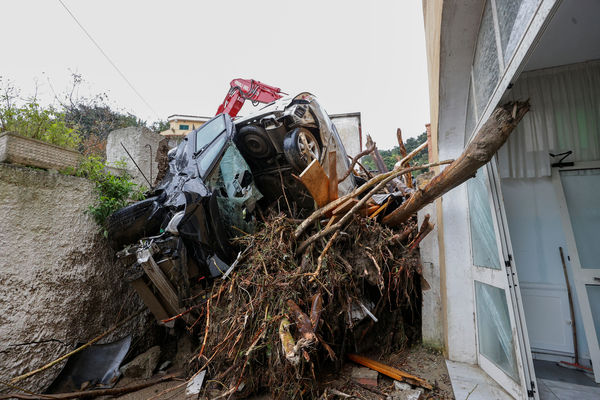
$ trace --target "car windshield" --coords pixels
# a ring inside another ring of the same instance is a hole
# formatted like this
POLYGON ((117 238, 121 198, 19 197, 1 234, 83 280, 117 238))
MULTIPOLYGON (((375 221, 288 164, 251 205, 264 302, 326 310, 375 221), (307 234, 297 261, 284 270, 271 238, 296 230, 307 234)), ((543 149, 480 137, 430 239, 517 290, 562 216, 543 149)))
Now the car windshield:
POLYGON ((220 134, 226 130, 226 126, 224 114, 208 122, 201 127, 196 133, 196 139, 195 154, 202 150, 214 140, 220 134))

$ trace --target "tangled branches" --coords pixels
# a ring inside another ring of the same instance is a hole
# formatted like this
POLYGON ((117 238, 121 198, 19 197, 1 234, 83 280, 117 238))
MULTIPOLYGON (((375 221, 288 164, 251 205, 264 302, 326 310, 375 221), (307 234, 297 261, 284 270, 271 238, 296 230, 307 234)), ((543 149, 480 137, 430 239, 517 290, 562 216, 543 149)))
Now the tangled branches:
POLYGON ((330 245, 329 251, 323 254, 324 240, 312 244, 296 258, 295 224, 283 215, 271 216, 259 231, 237 239, 241 247, 249 247, 243 264, 225 279, 216 281, 203 295, 208 300, 204 309, 204 325, 196 325, 195 331, 202 345, 191 366, 193 372, 206 367, 212 379, 206 390, 226 388, 225 393, 249 393, 267 389, 276 397, 285 398, 315 397, 319 392, 318 377, 325 371, 333 371, 340 367, 347 349, 354 351, 371 347, 382 340, 399 345, 417 338, 420 302, 420 270, 417 255, 405 247, 416 234, 416 224, 411 220, 404 229, 411 232, 401 240, 393 231, 366 218, 357 217, 330 245), (322 256, 320 274, 314 274, 318 256, 322 256))

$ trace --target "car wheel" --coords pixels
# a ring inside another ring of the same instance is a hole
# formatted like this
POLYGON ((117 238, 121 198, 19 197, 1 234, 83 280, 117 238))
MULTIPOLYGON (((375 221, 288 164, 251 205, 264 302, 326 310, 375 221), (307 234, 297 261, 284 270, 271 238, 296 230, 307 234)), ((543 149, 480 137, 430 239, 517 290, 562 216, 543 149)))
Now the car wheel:
POLYGON ((251 157, 258 159, 263 159, 270 158, 275 154, 275 150, 271 142, 265 129, 259 126, 248 125, 241 128, 238 133, 237 142, 238 146, 243 152, 251 157))
POLYGON ((307 128, 296 128, 287 134, 283 144, 285 157, 292 167, 298 172, 302 171, 315 159, 319 160, 321 151, 319 143, 314 135, 307 128))
POLYGON ((155 202, 159 197, 152 197, 119 209, 107 218, 107 228, 108 238, 113 248, 117 249, 124 245, 133 243, 146 236, 158 233, 163 221, 164 212, 156 212, 155 202))

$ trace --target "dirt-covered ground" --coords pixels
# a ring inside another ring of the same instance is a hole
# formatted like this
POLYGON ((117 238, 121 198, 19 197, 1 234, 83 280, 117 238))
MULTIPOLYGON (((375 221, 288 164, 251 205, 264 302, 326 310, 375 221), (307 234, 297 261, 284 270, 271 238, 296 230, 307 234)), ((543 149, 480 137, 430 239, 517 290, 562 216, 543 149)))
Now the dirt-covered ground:
MULTIPOLYGON (((425 391, 420 399, 453 400, 454 396, 443 355, 437 350, 418 344, 409 349, 383 355, 374 353, 368 354, 371 358, 426 380, 434 386, 433 391, 425 391)), ((322 386, 327 399, 341 399, 340 395, 335 395, 336 391, 349 395, 354 399, 375 400, 385 399, 394 393, 395 389, 393 380, 381 374, 378 377, 378 384, 375 388, 358 384, 351 378, 352 370, 358 366, 348 360, 339 374, 327 376, 323 379, 322 386)), ((145 400, 149 399, 174 400, 186 400, 184 380, 176 380, 157 384, 139 391, 122 396, 117 398, 124 400, 145 400)), ((252 400, 267 400, 271 398, 267 395, 257 395, 250 398, 252 400)), ((117 386, 121 387, 134 383, 132 380, 121 380, 117 386)))

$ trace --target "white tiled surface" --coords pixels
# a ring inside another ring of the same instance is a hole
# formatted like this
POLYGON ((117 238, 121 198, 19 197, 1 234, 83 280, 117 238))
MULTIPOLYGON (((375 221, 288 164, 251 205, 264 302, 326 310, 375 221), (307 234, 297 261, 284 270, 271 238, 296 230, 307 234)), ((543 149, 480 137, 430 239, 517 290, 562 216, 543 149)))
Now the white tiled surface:
POLYGON ((540 396, 540 400, 596 400, 600 399, 600 387, 586 386, 543 379, 537 379, 540 396))
MULTIPOLYGON (((476 365, 455 362, 446 360, 447 367, 456 400, 500 400, 513 400, 513 398, 508 394, 494 381, 483 371, 476 365)), ((537 383, 540 400, 600 400, 600 387, 596 386, 587 386, 538 378, 537 383)))
POLYGON ((468 400, 513 400, 511 396, 504 391, 501 387, 476 365, 455 362, 446 360, 446 363, 456 400, 465 400, 468 396, 468 400))

